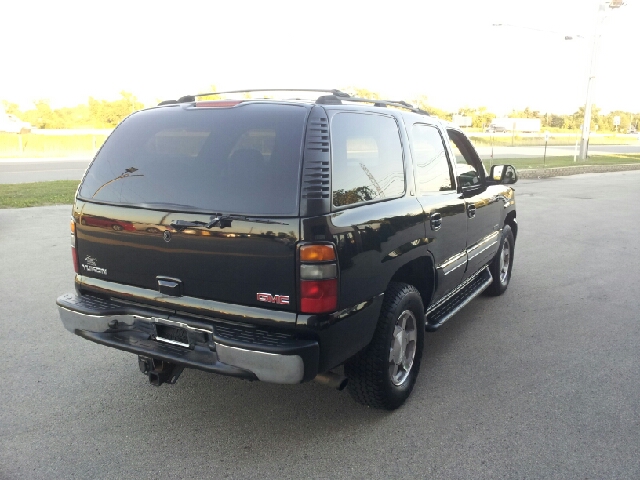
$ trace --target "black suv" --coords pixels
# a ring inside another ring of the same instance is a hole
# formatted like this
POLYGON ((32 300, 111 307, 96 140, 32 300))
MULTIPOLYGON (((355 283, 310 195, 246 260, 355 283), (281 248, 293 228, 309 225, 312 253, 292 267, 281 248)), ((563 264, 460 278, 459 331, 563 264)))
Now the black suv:
POLYGON ((477 153, 463 132, 404 102, 359 99, 333 89, 312 100, 239 99, 201 100, 192 95, 132 114, 117 127, 94 158, 78 189, 70 223, 76 290, 57 299, 61 319, 68 330, 90 341, 136 354, 140 368, 153 384, 174 383, 185 367, 247 379, 287 384, 316 380, 341 389, 347 384, 355 400, 373 407, 398 408, 410 394, 419 371, 425 331, 434 331, 479 293, 502 294, 509 284, 517 230, 514 190, 508 186, 518 179, 512 165, 493 166, 488 176, 477 153))

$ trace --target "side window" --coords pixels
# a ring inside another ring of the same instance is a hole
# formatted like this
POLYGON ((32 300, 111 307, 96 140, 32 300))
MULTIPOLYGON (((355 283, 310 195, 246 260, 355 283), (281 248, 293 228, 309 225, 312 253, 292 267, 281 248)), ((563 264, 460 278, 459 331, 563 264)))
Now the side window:
POLYGON ((451 169, 446 153, 445 147, 441 135, 435 127, 421 124, 414 124, 412 131, 412 136, 411 141, 413 154, 416 165, 416 179, 418 191, 422 193, 454 190, 454 184, 451 169))
POLYGON ((338 113, 333 117, 331 125, 332 160, 332 199, 334 206, 342 206, 375 200, 400 196, 405 190, 402 147, 396 122, 392 117, 378 115, 349 113, 338 113))
POLYGON ((452 148, 456 158, 456 166, 461 187, 472 187, 478 185, 485 176, 485 172, 479 169, 485 170, 481 165, 477 166, 469 144, 468 140, 452 130, 448 130, 449 137, 451 141, 452 148))

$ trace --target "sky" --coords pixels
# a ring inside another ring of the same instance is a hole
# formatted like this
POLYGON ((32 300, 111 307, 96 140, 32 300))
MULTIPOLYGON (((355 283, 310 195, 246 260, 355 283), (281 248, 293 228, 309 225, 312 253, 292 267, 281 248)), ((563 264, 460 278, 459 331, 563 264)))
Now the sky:
MULTIPOLYGON (((585 103, 589 53, 599 0, 435 0, 382 2, 364 1, 191 1, 170 2, 154 1, 22 1, 4 3, 0 20, 0 99, 15 102, 26 108, 36 99, 48 99, 53 107, 84 104, 89 96, 114 100, 122 90, 131 92, 149 107, 157 101, 208 90, 214 84, 220 91, 247 88, 337 88, 358 87, 381 93, 385 98, 410 100, 424 94, 431 105, 450 111, 466 106, 485 106, 499 115, 527 107, 543 112, 572 113, 585 103), (566 41, 565 35, 586 37, 566 41)), ((627 6, 611 11, 603 24, 596 74, 595 104, 605 112, 616 110, 640 112, 640 36, 636 31, 640 20, 640 0, 627 0, 627 6)))

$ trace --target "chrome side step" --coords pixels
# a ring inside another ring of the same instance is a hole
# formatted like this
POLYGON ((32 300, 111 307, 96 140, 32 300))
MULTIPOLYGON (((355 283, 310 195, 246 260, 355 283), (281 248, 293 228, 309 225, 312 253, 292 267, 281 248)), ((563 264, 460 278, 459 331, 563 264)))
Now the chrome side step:
POLYGON ((485 267, 458 287, 458 288, 429 308, 425 316, 425 330, 431 332, 435 331, 443 324, 457 313, 472 300, 484 291, 493 281, 489 268, 485 267))

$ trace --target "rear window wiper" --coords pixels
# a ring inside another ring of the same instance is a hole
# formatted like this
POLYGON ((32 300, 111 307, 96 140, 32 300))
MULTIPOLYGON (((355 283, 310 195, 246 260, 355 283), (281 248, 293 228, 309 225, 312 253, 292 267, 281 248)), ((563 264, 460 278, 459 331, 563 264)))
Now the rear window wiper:
POLYGON ((258 218, 254 218, 241 215, 215 215, 210 217, 210 221, 206 222, 198 221, 176 220, 170 223, 172 227, 179 231, 192 227, 204 227, 208 229, 218 226, 222 229, 226 227, 230 227, 233 220, 240 220, 250 222, 268 224, 279 224, 284 225, 285 223, 272 220, 258 218))

